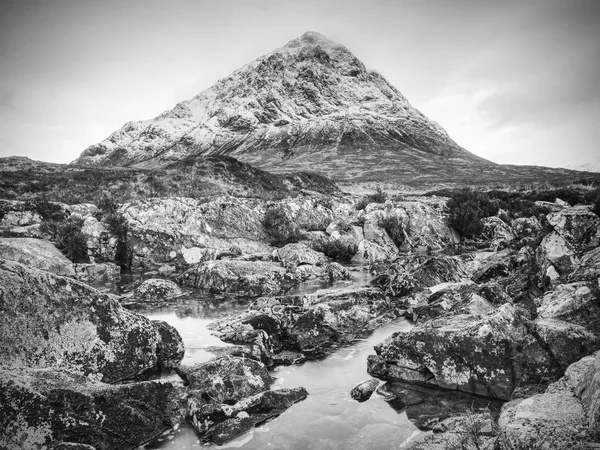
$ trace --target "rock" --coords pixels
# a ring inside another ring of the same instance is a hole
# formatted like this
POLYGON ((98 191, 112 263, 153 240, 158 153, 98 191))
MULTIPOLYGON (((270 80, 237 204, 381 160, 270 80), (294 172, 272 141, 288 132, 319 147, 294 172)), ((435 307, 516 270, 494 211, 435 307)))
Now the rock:
POLYGON ((519 383, 543 375, 548 376, 559 371, 554 361, 529 330, 532 326, 514 306, 506 304, 490 315, 478 319, 469 315, 461 315, 439 319, 419 325, 405 333, 396 333, 375 348, 377 355, 370 355, 368 359, 368 373, 382 380, 412 381, 433 384, 443 388, 501 399, 509 399, 519 383))
POLYGON ((550 266, 556 269, 561 278, 565 278, 574 268, 578 260, 576 255, 572 248, 562 236, 555 232, 553 232, 544 237, 536 252, 536 259, 542 276, 548 274, 550 266))
POLYGON ((265 295, 277 295, 285 292, 301 281, 301 277, 287 272, 280 264, 258 261, 228 260, 218 260, 205 262, 189 269, 179 278, 183 284, 207 291, 216 294, 234 294, 239 296, 254 297, 265 295))
POLYGON ((175 298, 184 294, 177 284, 172 281, 156 278, 144 280, 133 292, 133 296, 138 300, 145 301, 154 301, 175 298))
POLYGON ((288 244, 277 250, 277 256, 285 268, 296 268, 297 266, 304 265, 320 266, 325 264, 328 262, 328 258, 321 253, 313 250, 304 244, 300 243, 291 243, 293 244, 288 244))
POLYGON ((231 406, 223 404, 199 405, 192 400, 188 404, 188 417, 196 430, 200 434, 204 441, 210 441, 216 444, 221 445, 240 436, 258 424, 263 423, 278 416, 295 403, 303 400, 308 396, 308 392, 302 388, 265 391, 241 400, 231 406))
POLYGON ((482 234, 485 238, 489 239, 493 248, 498 249, 505 248, 515 237, 510 226, 499 218, 500 217, 487 217, 482 220, 483 231, 482 234))
POLYGON ((377 388, 380 382, 379 380, 372 378, 371 379, 361 382, 350 391, 350 395, 353 399, 358 401, 363 402, 369 399, 373 393, 377 388))
POLYGON ((84 376, 48 369, 21 369, 15 370, 0 369, 0 426, 3 431, 0 435, 0 448, 11 450, 41 448, 84 449, 129 449, 140 446, 152 440, 176 424, 179 416, 176 392, 172 384, 167 382, 153 381, 129 384, 111 385, 90 380, 84 376))
POLYGON ((361 263, 371 265, 381 262, 391 260, 397 255, 397 251, 390 247, 383 247, 366 239, 359 242, 357 252, 352 259, 352 263, 361 263))
POLYGON ((0 260, 0 342, 3 350, 0 354, 0 365, 10 369, 29 368, 53 368, 59 370, 66 370, 110 383, 129 378, 143 370, 159 366, 161 359, 157 348, 163 348, 163 357, 168 346, 161 347, 161 336, 150 320, 126 310, 110 297, 80 282, 35 269, 31 269, 15 262, 0 260))
POLYGON ((167 369, 174 369, 178 367, 183 359, 185 352, 185 347, 182 338, 176 329, 166 322, 158 320, 152 320, 151 323, 158 333, 161 338, 157 347, 158 366, 167 369))
POLYGON ((85 219, 88 217, 97 215, 99 211, 98 207, 96 205, 89 203, 82 203, 80 204, 70 205, 67 207, 69 215, 74 218, 85 219))
POLYGON ((559 235, 563 237, 574 250, 579 254, 584 253, 600 246, 600 218, 595 214, 586 206, 576 206, 563 209, 559 211, 548 214, 547 219, 550 224, 559 235))
POLYGON ((593 361, 587 361, 588 367, 583 366, 583 375, 580 379, 576 379, 571 383, 576 385, 574 391, 581 401, 584 411, 587 424, 592 433, 597 433, 600 428, 600 352, 593 357, 593 361))
POLYGON ((363 226, 364 234, 364 238, 369 241, 378 245, 392 255, 398 254, 398 249, 394 242, 385 230, 379 225, 382 218, 387 215, 381 211, 372 211, 374 212, 367 213, 365 217, 365 222, 363 226))
POLYGON ((190 411, 201 405, 212 402, 228 404, 232 405, 242 399, 267 390, 274 380, 269 374, 266 368, 261 362, 250 359, 224 356, 191 367, 181 366, 178 372, 188 384, 192 399, 188 404, 188 415, 191 415, 190 411))
POLYGON ((577 264, 571 274, 569 274, 568 281, 570 282, 585 281, 594 283, 600 286, 599 282, 600 276, 600 247, 599 247, 586 253, 577 264))
POLYGON ((81 231, 85 237, 88 250, 88 254, 92 263, 97 262, 111 262, 115 260, 115 256, 117 251, 118 239, 109 229, 107 225, 98 221, 94 216, 88 216, 84 219, 81 231))
POLYGON ((597 296, 584 282, 580 282, 563 285, 558 285, 554 291, 545 294, 538 309, 538 314, 540 318, 554 318, 570 322, 574 324, 583 326, 593 333, 600 334, 600 307, 597 296))
POLYGON ((98 283, 115 283, 119 281, 121 276, 121 269, 117 264, 111 263, 77 263, 73 265, 77 279, 91 284, 98 283))
POLYGON ((517 239, 524 240, 528 243, 534 242, 538 235, 542 232, 543 228, 539 220, 534 216, 531 217, 514 219, 512 222, 512 229, 514 234, 517 239))
POLYGON ((351 279, 351 275, 348 269, 340 264, 338 263, 332 262, 327 264, 326 264, 324 268, 324 272, 323 276, 331 282, 339 280, 346 280, 351 279))
POLYGON ((43 270, 60 275, 75 277, 75 271, 73 267, 73 263, 69 260, 53 245, 48 241, 39 239, 27 238, 0 238, 0 254, 5 260, 15 261, 32 268, 43 270))
POLYGON ((436 291, 427 297, 425 301, 411 307, 408 311, 415 323, 424 321, 448 315, 468 314, 474 317, 482 317, 489 314, 494 310, 494 306, 487 300, 476 293, 473 284, 467 283, 445 283, 445 288, 436 291))
MULTIPOLYGON (((5 211, 0 220, 0 228, 9 229, 17 227, 25 227, 33 225, 40 224, 42 220, 41 216, 37 212, 30 210, 20 210, 20 205, 14 205, 15 209, 9 209, 5 211)), ((10 206, 6 207, 10 208, 10 206)))

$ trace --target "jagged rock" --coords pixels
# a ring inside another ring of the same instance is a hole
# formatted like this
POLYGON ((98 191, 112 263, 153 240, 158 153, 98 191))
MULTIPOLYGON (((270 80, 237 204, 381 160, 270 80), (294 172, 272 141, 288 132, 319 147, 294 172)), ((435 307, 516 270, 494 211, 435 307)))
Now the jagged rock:
POLYGON ((182 337, 180 335, 177 330, 166 322, 158 320, 152 320, 151 323, 160 336, 160 340, 157 346, 157 354, 159 367, 167 369, 174 369, 178 367, 183 359, 185 352, 185 348, 182 337))
POLYGON ((133 297, 138 300, 145 301, 151 301, 162 300, 177 297, 184 294, 177 284, 172 281, 158 278, 151 278, 143 281, 133 292, 133 297))
POLYGON ((275 263, 256 261, 228 260, 218 260, 205 262, 189 269, 182 275, 181 280, 183 284, 217 294, 228 293, 248 297, 255 297, 263 295, 275 295, 283 293, 301 281, 301 277, 286 272, 285 268, 275 263))
POLYGON ((482 234, 485 238, 489 239, 493 248, 498 249, 505 248, 515 237, 510 226, 499 218, 500 217, 487 217, 482 220, 483 231, 482 234))
POLYGON ((161 336, 150 320, 126 310, 110 297, 80 282, 35 269, 31 269, 15 262, 0 260, 0 342, 3 350, 0 354, 0 365, 12 369, 27 368, 54 368, 58 370, 66 370, 110 383, 131 377, 143 370, 160 365, 159 347, 162 355, 174 355, 179 349, 170 349, 168 343, 162 342, 161 336))
POLYGON ((297 266, 304 265, 320 266, 325 264, 328 262, 328 258, 320 252, 315 251, 304 244, 300 243, 291 243, 293 244, 288 244, 277 250, 277 256, 285 268, 296 268, 297 266))
POLYGON ((234 344, 255 344, 258 336, 261 340, 259 344, 270 363, 269 355, 278 353, 284 350, 298 351, 308 358, 317 358, 339 345, 350 342, 377 327, 404 313, 393 305, 379 290, 371 288, 343 288, 323 291, 317 294, 259 299, 251 306, 252 310, 230 318, 224 319, 211 325, 221 339, 234 344))
POLYGON ((570 322, 584 327, 594 333, 600 334, 600 307, 597 296, 584 282, 580 282, 557 286, 555 290, 544 295, 538 310, 538 314, 540 318, 554 318, 570 322))
POLYGON ((176 391, 171 383, 155 381, 128 384, 112 385, 90 380, 84 376, 48 369, 21 369, 15 370, 0 369, 0 427, 3 431, 0 435, 0 448, 10 450, 45 448, 114 450, 136 448, 155 438, 176 424, 179 416, 176 391))
POLYGON ((201 434, 204 441, 210 441, 217 445, 221 445, 236 438, 257 425, 272 419, 278 416, 295 403, 303 400, 308 396, 308 392, 302 388, 265 391, 244 399, 230 406, 225 404, 196 404, 193 399, 188 405, 188 416, 197 432, 201 434))
POLYGON ((576 255, 571 246, 562 236, 555 232, 546 235, 536 251, 536 258, 540 271, 540 275, 547 276, 552 279, 553 274, 551 268, 554 268, 558 273, 561 279, 565 278, 574 268, 578 260, 576 255))
POLYGON ((542 225, 537 217, 533 216, 532 217, 522 218, 518 218, 513 220, 511 225, 514 234, 517 239, 524 240, 529 243, 534 242, 538 235, 542 232, 543 228, 542 225))
POLYGON ((97 283, 101 282, 106 283, 114 283, 120 281, 121 269, 118 265, 112 263, 77 263, 73 265, 77 279, 89 283, 97 283))
POLYGON ((118 239, 109 229, 104 223, 100 222, 93 216, 88 216, 84 219, 81 231, 85 237, 89 256, 92 263, 97 262, 101 262, 114 261, 117 249, 118 239))
POLYGON ((576 386, 574 391, 581 400, 585 415, 588 427, 597 437, 598 430, 600 430, 600 351, 595 357, 587 359, 588 367, 581 371, 583 375, 581 379, 570 382, 576 386))
POLYGON ((584 375, 594 365, 592 359, 588 357, 581 360, 570 366, 561 380, 549 386, 545 393, 535 395, 529 398, 516 400, 506 403, 503 407, 498 422, 500 428, 502 444, 508 448, 529 448, 533 446, 552 449, 590 449, 598 447, 592 443, 596 436, 592 426, 586 422, 584 406, 576 394, 578 385, 588 385, 584 375))
POLYGON ((553 212, 547 215, 547 220, 557 233, 564 238, 575 251, 580 254, 592 250, 600 245, 600 218, 595 214, 586 206, 576 206, 563 209, 557 212, 553 212))
POLYGON ((568 282, 586 281, 598 284, 600 277, 600 247, 592 250, 583 255, 583 256, 573 271, 568 278, 568 282))
POLYGON ((18 262, 29 267, 43 270, 60 275, 75 277, 75 271, 73 267, 73 263, 69 260, 55 247, 49 241, 31 238, 0 238, 0 254, 4 259, 18 262))
POLYGON ((371 375, 384 380, 415 381, 434 384, 444 388, 502 399, 509 399, 517 384, 526 380, 559 371, 554 361, 528 329, 534 327, 514 306, 506 304, 499 307, 497 311, 480 319, 467 315, 461 315, 434 320, 418 326, 405 333, 396 333, 375 348, 377 355, 370 355, 368 361, 368 371, 371 375))
POLYGON ((398 253, 398 249, 396 245, 384 228, 380 226, 380 222, 386 215, 384 211, 374 210, 376 211, 368 212, 365 216, 365 222, 363 226, 364 234, 365 239, 385 249, 387 253, 394 255, 398 253))
POLYGON ((358 401, 363 402, 369 399, 377 388, 380 383, 378 379, 371 378, 371 379, 361 382, 350 391, 350 395, 353 399, 358 401))

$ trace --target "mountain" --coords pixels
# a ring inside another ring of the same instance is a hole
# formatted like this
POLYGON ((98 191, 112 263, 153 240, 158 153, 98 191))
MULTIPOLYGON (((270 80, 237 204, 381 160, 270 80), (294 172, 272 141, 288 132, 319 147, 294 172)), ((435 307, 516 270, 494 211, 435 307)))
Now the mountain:
POLYGON ((412 106, 404 96, 378 73, 367 69, 347 48, 313 32, 308 32, 283 47, 244 66, 190 100, 182 102, 151 120, 127 123, 103 141, 86 149, 73 164, 85 166, 125 166, 141 168, 156 168, 182 159, 212 155, 228 155, 260 168, 275 172, 313 170, 341 181, 392 181, 408 184, 451 181, 468 183, 488 172, 503 180, 522 177, 522 169, 494 164, 467 151, 455 143, 441 127, 412 106))

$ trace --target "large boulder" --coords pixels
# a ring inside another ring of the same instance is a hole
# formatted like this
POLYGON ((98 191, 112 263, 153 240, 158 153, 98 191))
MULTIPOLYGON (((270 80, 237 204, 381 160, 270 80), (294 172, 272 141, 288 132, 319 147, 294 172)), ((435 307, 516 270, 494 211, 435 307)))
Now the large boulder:
POLYGON ((538 309, 538 317, 548 319, 558 319, 582 326, 594 333, 600 334, 600 303, 599 305, 597 294, 590 289, 585 282, 578 282, 569 284, 557 286, 555 290, 548 293, 544 296, 538 309))
POLYGON ((132 377, 142 370, 160 366, 162 358, 170 358, 169 366, 173 364, 171 354, 179 354, 179 348, 170 348, 168 343, 162 341, 161 334, 150 320, 124 309, 116 300, 78 281, 23 266, 16 262, 0 260, 0 342, 2 349, 0 353, 0 366, 13 369, 26 368, 51 368, 68 371, 111 383, 132 377))
POLYGON ((493 248, 499 249, 504 248, 515 238, 511 227, 498 217, 494 216, 485 218, 482 221, 483 230, 482 235, 489 240, 493 248))
POLYGON ((285 292, 301 281, 302 277, 289 273, 279 264, 270 262, 238 260, 217 260, 202 263, 189 269, 181 276, 181 280, 184 285, 204 290, 216 294, 232 294, 247 297, 255 297, 265 295, 277 295, 285 292))
POLYGON ((75 271, 73 267, 73 263, 69 260, 53 245, 48 241, 40 239, 28 238, 0 238, 0 253, 1 257, 7 260, 18 262, 26 266, 54 273, 54 274, 75 277, 75 271))
POLYGON ((111 232, 107 225, 99 221, 94 217, 90 215, 85 217, 82 224, 81 233, 85 236, 88 253, 91 262, 114 262, 118 244, 118 237, 111 232))
POLYGON ((589 382, 586 378, 587 374, 594 371, 594 357, 589 356, 571 364, 562 378, 548 387, 545 392, 525 399, 514 400, 505 404, 502 409, 498 422, 501 433, 499 439, 504 448, 529 448, 533 446, 537 448, 566 449, 585 449, 598 448, 592 442, 597 439, 597 432, 592 423, 586 423, 585 399, 583 403, 578 397, 581 393, 578 389, 581 385, 589 386, 589 382))
POLYGON ((550 224, 559 235, 563 237, 578 254, 584 253, 597 247, 600 245, 600 218, 586 206, 576 206, 563 209, 559 211, 548 214, 547 219, 550 224))
POLYGON ((20 369, 16 370, 0 370, 0 448, 10 450, 53 448, 92 448, 98 450, 134 449, 152 440, 176 424, 179 418, 177 395, 174 386, 169 382, 151 381, 138 383, 110 385, 91 380, 85 376, 47 369, 20 369))
POLYGON ((585 281, 594 283, 600 286, 600 247, 599 247, 584 254, 579 262, 575 267, 572 273, 569 275, 568 280, 570 282, 585 281))
POLYGON ((560 280, 564 280, 575 267, 578 261, 576 254, 572 247, 561 235, 556 232, 552 232, 544 237, 536 251, 536 259, 539 270, 539 276, 548 278, 553 285, 558 284, 560 280))
POLYGON ((325 264, 330 260, 322 253, 316 251, 301 243, 291 243, 293 244, 288 244, 276 251, 278 257, 284 267, 294 269, 301 265, 320 266, 325 264))
POLYGON ((419 325, 405 333, 396 333, 375 348, 377 355, 370 355, 368 361, 368 371, 371 375, 384 380, 412 381, 433 384, 443 388, 508 400, 519 383, 538 378, 560 370, 545 349, 529 331, 532 326, 520 311, 507 303, 490 315, 480 318, 469 315, 460 315, 438 319, 419 325))

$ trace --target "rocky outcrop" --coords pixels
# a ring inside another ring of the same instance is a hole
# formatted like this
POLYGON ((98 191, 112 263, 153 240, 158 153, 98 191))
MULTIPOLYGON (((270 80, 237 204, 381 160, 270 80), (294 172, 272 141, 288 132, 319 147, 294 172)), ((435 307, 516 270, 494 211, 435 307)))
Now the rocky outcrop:
POLYGON ((202 263, 186 271, 180 278, 183 284, 215 294, 232 294, 244 297, 255 297, 265 295, 273 295, 282 294, 301 281, 302 277, 288 272, 280 265, 276 263, 257 261, 231 260, 218 260, 202 263))
POLYGON ((121 308, 117 301, 80 282, 35 269, 31 269, 15 262, 0 260, 0 340, 3 350, 0 355, 0 366, 11 369, 30 368, 51 368, 68 371, 111 383, 131 377, 143 370, 161 365, 161 359, 170 359, 169 365, 173 365, 172 355, 180 353, 179 346, 172 348, 162 337, 150 320, 121 308))
POLYGON ((4 259, 18 262, 26 266, 50 272, 59 275, 75 277, 75 271, 73 267, 73 263, 69 260, 53 245, 48 241, 40 239, 28 238, 0 238, 0 254, 4 259))
POLYGON ((590 355, 571 365, 559 381, 549 386, 543 394, 539 394, 525 399, 514 400, 504 405, 499 419, 500 439, 509 448, 527 448, 533 445, 542 448, 565 449, 589 449, 597 447, 597 421, 586 407, 589 403, 581 388, 585 386, 584 391, 594 392, 593 396, 597 399, 596 387, 588 377, 590 373, 598 373, 594 362, 598 359, 590 355))
POLYGON ((178 396, 172 384, 167 382, 152 381, 129 384, 111 385, 92 380, 84 376, 51 369, 20 369, 16 370, 0 369, 0 429, 0 448, 10 450, 46 448, 69 448, 105 450, 134 449, 154 439, 179 421, 178 396))
POLYGON ((559 235, 579 254, 584 253, 597 247, 600 245, 600 218, 595 214, 586 206, 576 206, 563 209, 559 211, 548 214, 547 219, 550 224, 559 235))
POLYGON ((180 373, 189 385, 186 416, 203 440, 220 445, 239 436, 256 425, 278 416, 293 404, 306 398, 308 394, 304 388, 278 390, 272 391, 268 390, 274 380, 262 363, 251 359, 225 356, 190 368, 182 366, 180 373))
POLYGON ((183 295, 181 288, 177 284, 172 281, 158 278, 152 278, 143 281, 133 292, 133 296, 136 300, 143 301, 154 301, 174 298, 183 295))
POLYGON ((330 289, 312 295, 266 298, 260 298, 252 304, 249 311, 236 316, 213 323, 211 326, 225 342, 256 347, 254 353, 267 364, 273 365, 280 361, 276 356, 285 351, 298 352, 308 358, 317 358, 335 348, 353 341, 353 340, 403 314, 404 310, 398 308, 377 289, 369 288, 330 289))
POLYGON ((559 372, 560 368, 537 337, 530 332, 534 325, 514 306, 506 304, 491 314, 479 319, 469 315, 459 315, 424 323, 405 333, 396 333, 375 348, 377 355, 370 355, 368 361, 368 372, 379 379, 410 381, 433 384, 443 388, 508 400, 519 383, 545 375, 559 372))

